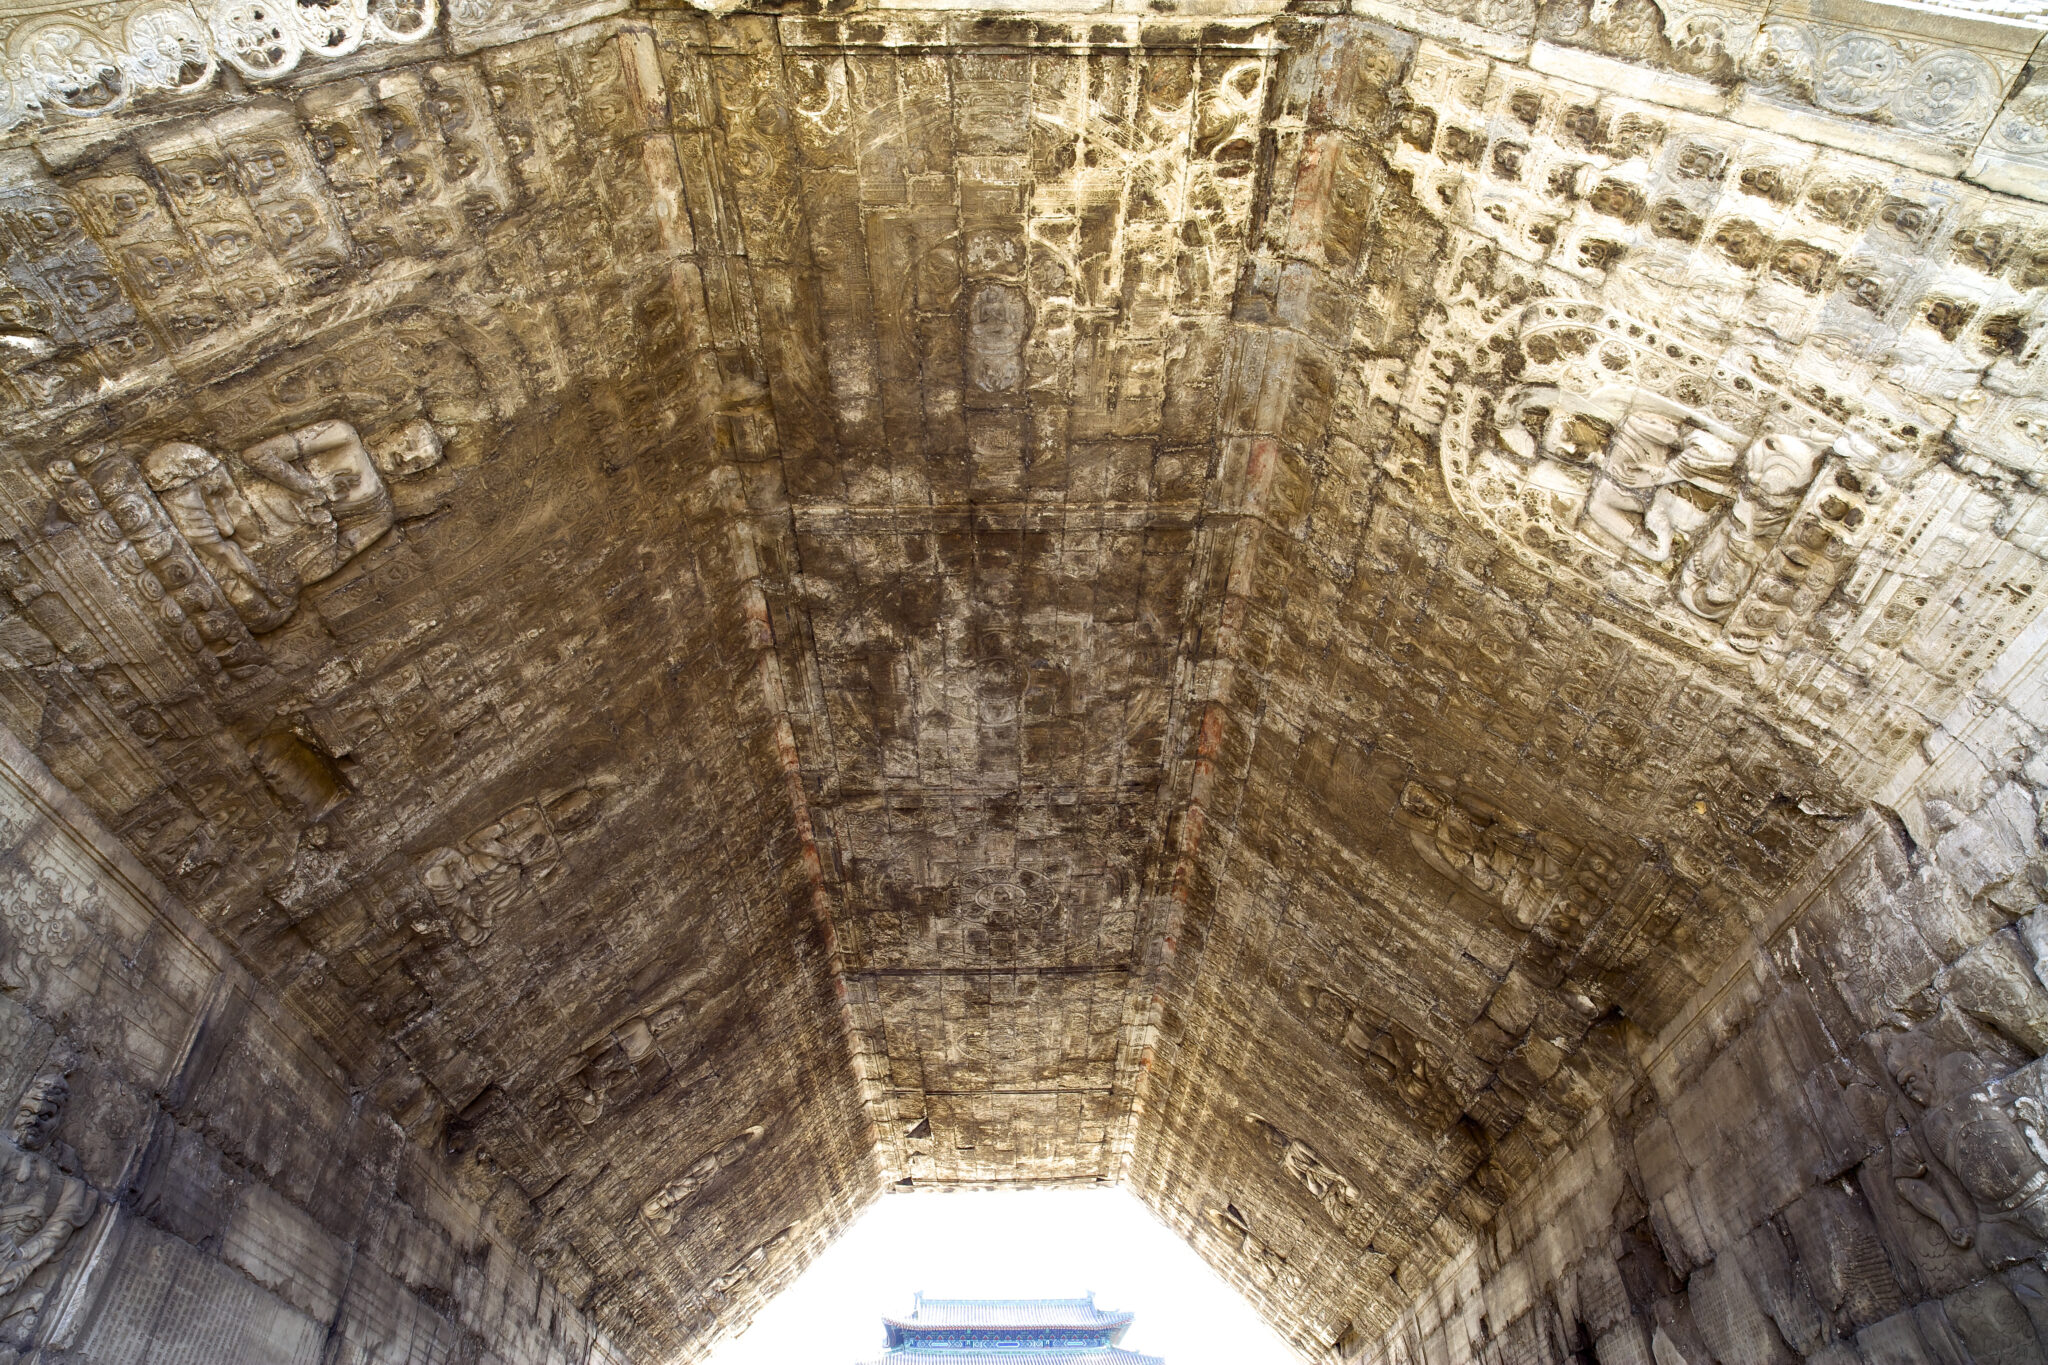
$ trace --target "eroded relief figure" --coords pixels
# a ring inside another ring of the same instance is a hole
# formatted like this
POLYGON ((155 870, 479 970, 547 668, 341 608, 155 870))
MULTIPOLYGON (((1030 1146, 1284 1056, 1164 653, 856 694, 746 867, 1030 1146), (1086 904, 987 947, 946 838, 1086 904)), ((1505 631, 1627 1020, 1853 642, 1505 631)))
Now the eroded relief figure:
POLYGON ((301 584, 313 583, 332 575, 390 528, 395 518, 391 500, 373 460, 353 425, 330 419, 261 442, 242 453, 242 463, 262 480, 250 488, 250 500, 270 542, 281 545, 301 584))
POLYGON ((500 916, 528 889, 546 883, 560 867, 556 832, 580 827, 595 817, 597 798, 589 789, 578 788, 541 804, 523 803, 454 844, 429 851, 421 860, 417 873, 443 925, 461 942, 473 946, 486 940, 500 916))
POLYGON ((1277 1149, 1282 1169, 1304 1187, 1340 1226, 1345 1220, 1349 1209, 1357 1203, 1360 1196, 1357 1187, 1324 1161, 1309 1144, 1293 1137, 1269 1121, 1255 1115, 1250 1120, 1263 1131, 1271 1145, 1277 1149))
POLYGON ((12 1150, 0 1157, 0 1331, 12 1320, 39 1309, 55 1281, 53 1262, 75 1231, 91 1217, 96 1201, 84 1182, 63 1173, 47 1153, 69 1089, 61 1069, 51 1068, 38 1075, 20 1099, 10 1130, 12 1150))
POLYGON ((1914 462, 1918 426, 1892 411, 1832 397, 1824 404, 1763 378, 1757 357, 1710 347, 1595 304, 1550 298, 1500 320, 1488 345, 1514 355, 1510 381, 1497 388, 1452 383, 1439 451, 1445 478, 1455 501, 1517 557, 1625 601, 1654 619, 1660 635, 1756 656, 1786 648, 1852 566, 1914 462))
POLYGON ((244 546, 256 536, 253 510, 219 459, 201 447, 187 442, 168 442, 153 449, 142 461, 144 473, 170 520, 242 618, 252 629, 265 630, 282 623, 291 613, 293 602, 289 595, 280 600, 244 546))
POLYGON ((1678 600, 1691 612, 1710 621, 1724 621, 1733 611, 1769 551, 1783 533, 1817 473, 1825 451, 1814 442, 1787 435, 1766 435, 1751 443, 1744 453, 1740 491, 1728 515, 1716 522, 1682 567, 1678 600))
MULTIPOLYGON (((236 467, 194 442, 159 443, 137 464, 104 448, 81 456, 89 468, 83 477, 76 463, 63 459, 48 466, 58 510, 87 529, 118 559, 127 541, 155 581, 136 584, 151 602, 173 594, 197 634, 228 662, 243 662, 224 623, 212 622, 205 580, 209 578, 247 631, 271 631, 291 617, 301 588, 331 576, 388 530, 396 518, 390 496, 355 427, 330 419, 259 443, 242 454, 236 467)), ((244 636, 242 653, 261 657, 244 636)))
POLYGON ((1501 405, 1496 418, 1504 445, 1537 463, 1536 480, 1551 491, 1584 497, 1584 519, 1617 544, 1646 561, 1661 564, 1671 559, 1676 538, 1694 531, 1731 496, 1739 433, 1678 403, 1650 393, 1609 386, 1580 399, 1552 386, 1532 385, 1515 390, 1501 405))
POLYGON ((1526 386, 1511 393, 1496 415, 1502 444, 1532 462, 1531 481, 1556 493, 1583 499, 1581 525, 1646 565, 1666 566, 1678 557, 1678 602, 1706 621, 1722 622, 1731 615, 1811 487, 1826 454, 1863 455, 1868 445, 1845 435, 1831 446, 1790 434, 1768 433, 1746 442, 1739 432, 1707 414, 1651 392, 1607 387, 1581 398, 1551 386, 1526 386))
POLYGON ((1563 836, 1522 826, 1469 796, 1454 799, 1420 782, 1409 782, 1401 793, 1399 813, 1411 829, 1411 844, 1432 868, 1501 907, 1518 927, 1529 928, 1550 914, 1569 885, 1572 868, 1580 853, 1579 845, 1563 836))
POLYGON ((1893 1129, 1893 1175, 1902 1199, 1923 1215, 1939 1223, 1954 1246, 1973 1246, 1994 1270, 2036 1259, 2048 1241, 2048 1167, 2029 1140, 2027 1131, 1984 1091, 1991 1078, 1983 1060, 1968 1052, 1944 1052, 1930 1039, 1916 1032, 1897 1036, 1884 1050, 1885 1063, 1918 1118, 1903 1103, 1888 1120, 1893 1129), (1951 1176, 1971 1207, 1961 1208, 1939 1175, 1951 1176), (1917 1144, 1899 1141, 1904 1134, 1917 1134, 1917 1144))
POLYGON ((708 1291, 711 1296, 721 1298, 729 1296, 733 1290, 759 1273, 776 1249, 787 1241, 796 1231, 795 1225, 785 1227, 768 1239, 758 1245, 711 1281, 708 1291))
POLYGON ((764 1125, 754 1125, 692 1163, 683 1174, 645 1202, 641 1210, 643 1217, 664 1235, 672 1232, 681 1218, 683 1211, 705 1185, 721 1171, 737 1163, 765 1132, 764 1125))

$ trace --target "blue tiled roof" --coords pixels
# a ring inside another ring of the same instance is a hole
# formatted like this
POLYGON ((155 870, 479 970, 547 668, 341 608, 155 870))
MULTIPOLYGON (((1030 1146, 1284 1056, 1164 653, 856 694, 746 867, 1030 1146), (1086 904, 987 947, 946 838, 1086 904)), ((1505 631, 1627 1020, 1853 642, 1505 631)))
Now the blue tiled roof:
POLYGON ((909 1347, 886 1351, 877 1359, 861 1365, 1164 1365, 1163 1359, 1112 1346, 1077 1348, 931 1348, 909 1347))
POLYGON ((1165 1365, 1160 1359, 1124 1350, 1118 1344, 1135 1317, 1131 1312, 1108 1312, 1097 1307, 1092 1293, 1080 1298, 992 1299, 931 1299, 919 1292, 909 1315, 885 1317, 886 1350, 878 1360, 863 1365, 1165 1365))
POLYGON ((905 1327, 1070 1327, 1098 1328, 1130 1325, 1134 1314, 1107 1312, 1096 1307, 1092 1293, 1084 1297, 1000 1300, 927 1298, 920 1294, 910 1315, 903 1317, 884 1316, 887 1324, 905 1327))

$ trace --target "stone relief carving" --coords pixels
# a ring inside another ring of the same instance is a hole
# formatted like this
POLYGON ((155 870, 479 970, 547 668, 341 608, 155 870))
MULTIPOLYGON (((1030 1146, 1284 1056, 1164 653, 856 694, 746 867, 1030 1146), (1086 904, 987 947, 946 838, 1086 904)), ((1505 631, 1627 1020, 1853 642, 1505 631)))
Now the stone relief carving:
POLYGON ((54 1263, 75 1231, 89 1220, 97 1202, 84 1182, 61 1171, 49 1152, 54 1131, 70 1091, 62 1067, 49 1067, 37 1075, 18 1102, 10 1130, 11 1151, 0 1155, 0 1325, 39 1309, 54 1283, 54 1263))
MULTIPOLYGON (((588 1038, 568 1056, 561 1072, 560 1101, 580 1126, 593 1126, 614 1104, 629 1103, 645 1080, 667 1074, 669 1067, 681 1068, 689 1075, 682 1083, 686 1089, 711 1075, 693 1060, 704 1040, 698 1027, 731 1003, 730 989, 715 989, 730 962, 715 950, 707 960, 652 990, 628 1012, 588 1038)), ((574 827, 572 822, 556 826, 563 833, 574 827)))
POLYGON ((1517 556, 1649 610, 1665 635, 1746 655, 1781 651, 1841 582, 1896 500, 1896 481, 1913 467, 1909 453, 1877 444, 1892 423, 1871 414, 1864 434, 1843 427, 1851 415, 1835 402, 1829 415, 1757 376, 1732 355, 1714 359, 1680 336, 1591 304, 1550 300, 1528 306, 1508 329, 1523 360, 1519 382, 1490 400, 1468 391, 1454 396, 1442 446, 1443 471, 1455 503, 1517 556))
POLYGON ((301 588, 331 576, 389 529, 395 519, 389 493, 354 426, 329 420, 261 442, 238 458, 239 473, 206 448, 183 441, 161 443, 137 461, 101 445, 47 467, 58 508, 130 584, 145 612, 153 613, 198 662, 236 672, 260 666, 265 658, 250 633, 273 630, 292 617, 301 588))
POLYGON ((416 861, 416 874, 433 910, 422 923, 475 947, 489 937, 499 917, 525 897, 544 888, 560 871, 560 848, 556 836, 584 827, 597 817, 600 798, 592 788, 579 787, 539 802, 521 803, 457 843, 430 850, 416 861))
POLYGON ((254 629, 270 629, 289 616, 293 604, 274 593, 244 547, 259 542, 250 506, 218 458, 198 446, 175 441, 155 448, 143 461, 144 473, 171 521, 244 620, 254 629))
POLYGON ((1203 1216, 1211 1230, 1242 1259, 1255 1282, 1289 1292, 1299 1289, 1303 1282, 1301 1274, 1290 1266, 1288 1256, 1265 1242, 1254 1232, 1250 1219, 1231 1201, 1221 1207, 1205 1206, 1203 1216))
POLYGON ((738 1287, 757 1276, 768 1263, 775 1251, 791 1239, 797 1230, 795 1224, 785 1227, 755 1247, 711 1280, 707 1288, 707 1297, 718 1299, 729 1298, 738 1287))
POLYGON ((1249 1121, 1260 1129, 1277 1153, 1282 1169, 1305 1188, 1337 1224, 1342 1225, 1360 1197, 1357 1187, 1321 1159, 1313 1148, 1262 1117, 1252 1114, 1249 1121))
MULTIPOLYGON (((1425 326, 1447 344, 1409 371, 1405 405, 1432 425, 1457 384, 1451 372, 1484 356, 1514 325, 1484 296, 1461 304, 1460 292, 1498 270, 1501 254, 1569 275, 1620 317, 1653 317, 1700 356, 1745 372, 1754 397, 1797 394, 1796 423, 1760 423, 1727 393, 1714 417, 1740 430, 1739 453, 1768 434, 1815 441, 1824 448, 1850 432, 1874 443, 1889 461, 1943 427, 1978 460, 2026 471, 2042 464, 2039 355, 2018 340, 2045 278, 2031 262, 2038 210, 1843 153, 1820 158, 1802 141, 1620 99, 1576 99, 1446 51, 1424 51, 1407 86, 1406 132, 1392 150, 1396 166, 1413 171, 1420 205, 1471 238, 1445 267, 1438 286, 1449 303, 1445 323, 1425 326)), ((1602 388, 1643 388, 1589 364, 1581 399, 1602 388)), ((1680 476, 1666 499, 1710 494, 1680 476)), ((1698 411, 1683 395, 1651 385, 1664 398, 1698 411)), ((1694 638, 1690 622, 1673 621, 1677 635, 1694 638)))
POLYGON ((189 94, 208 88, 223 59, 243 77, 262 81, 286 76, 307 56, 336 60, 369 43, 415 44, 432 35, 438 14, 437 0, 325 0, 321 3, 274 6, 251 0, 203 0, 193 5, 153 3, 73 9, 22 25, 9 36, 0 75, 0 132, 39 116, 91 117, 121 110, 137 97, 189 94))
POLYGON ((988 865, 969 869, 959 874, 954 884, 954 901, 956 913, 969 918, 982 919, 1042 918, 1057 911, 1060 897, 1058 884, 1048 875, 1035 869, 988 865))
POLYGON ((1404 785, 1396 815, 1410 830, 1410 843, 1430 867, 1498 908, 1519 928, 1528 929, 1559 917, 1576 923, 1612 895, 1621 880, 1611 858, 1559 834, 1525 825, 1491 804, 1469 794, 1453 797, 1415 780, 1404 785))
POLYGON ((386 477, 405 476, 421 473, 441 462, 444 450, 441 434, 432 423, 424 419, 415 419, 370 445, 369 451, 375 465, 386 477))
POLYGON ((1409 1112, 1419 1115, 1430 1114, 1444 1104, 1445 1056, 1435 1044, 1419 1037, 1366 1002, 1317 980, 1295 981, 1291 994, 1322 1036, 1338 1046, 1384 1087, 1389 1096, 1409 1112))
POLYGON ((663 1235, 671 1233, 698 1192, 721 1171, 737 1163, 766 1132, 765 1125, 756 1124, 694 1161, 679 1178, 665 1186, 641 1206, 641 1215, 663 1235))
POLYGON ((1923 1032, 1905 1032, 1883 1046, 1883 1061, 1904 1096, 1887 1120, 1893 1135, 1893 1176, 1902 1198, 1923 1216, 1938 1223, 1954 1246, 1973 1246, 1993 1269, 2033 1260, 2048 1241, 2048 1162, 2043 1159, 2038 1101, 2023 1112, 2034 1123, 2024 1126, 1986 1091, 1992 1077, 1988 1063, 1971 1052, 1944 1049, 1923 1032))
POLYGON ((77 460, 58 460, 47 468, 60 513, 83 530, 89 543, 128 585, 138 603, 205 671, 241 673, 262 666, 264 657, 232 603, 226 600, 154 495, 143 471, 134 461, 103 446, 81 452, 77 460))
MULTIPOLYGON (((1822 21, 1816 13, 1771 14, 1759 25, 1757 12, 1694 0, 1658 0, 1654 3, 1583 2, 1543 7, 1540 36, 1635 61, 1668 66, 1725 86, 1740 81, 1750 93, 1775 102, 1813 107, 1843 117, 1889 124, 1914 133, 1968 145, 1981 136, 2026 59, 2030 37, 2012 49, 1970 46, 1971 36, 1952 23, 1919 18, 1912 6, 1893 7, 1867 29, 1822 21)), ((2044 13, 2040 0, 1961 0, 1948 8, 2011 17, 2044 13)), ((1980 29, 1977 38, 1995 43, 1980 29)))
MULTIPOLYGON (((268 331, 295 304, 335 313, 378 304, 376 292, 417 264, 477 244, 478 229, 505 213, 515 198, 511 173, 481 74, 453 63, 312 87, 298 97, 296 110, 275 97, 193 121, 153 126, 131 151, 54 178, 33 154, 0 154, 0 218, 26 247, 0 267, 0 421, 36 428, 61 412, 145 388, 160 377, 165 352, 189 361, 220 356, 268 331)), ((380 368, 405 385, 430 391, 441 387, 399 326, 378 348, 357 348, 357 369, 380 368)), ((234 425, 253 428, 306 405, 288 400, 280 408, 239 414, 234 425)), ((508 368, 487 382, 517 388, 520 379, 508 368)), ((321 356, 310 363, 331 382, 335 360, 321 356)), ((444 396, 435 414, 464 421, 444 396)))
MULTIPOLYGON (((0 925, 6 929, 7 950, 0 960, 0 990, 24 989, 33 979, 54 970, 62 971, 76 964, 92 946, 99 915, 96 882, 67 880, 51 868, 32 868, 12 857, 0 858, 0 925)), ((0 833, 18 838, 19 830, 0 827, 0 833)))
POLYGON ((246 492, 265 540, 276 558, 280 576, 287 567, 300 586, 327 579, 391 528, 394 518, 391 498, 356 428, 342 421, 323 421, 261 442, 242 452, 241 462, 254 476, 246 492))
POLYGON ((2029 1056, 2048 1054, 2048 997, 2015 933, 2008 929, 1985 940, 1937 976, 1933 987, 1949 1004, 2024 1049, 2029 1056))
POLYGON ((1763 25, 1750 47, 1740 73, 1751 88, 1776 99, 1811 104, 1834 114, 1891 123, 1915 132, 1973 141, 1985 131, 2019 63, 2006 70, 1992 58, 1969 50, 1911 38, 1775 18, 1763 25))

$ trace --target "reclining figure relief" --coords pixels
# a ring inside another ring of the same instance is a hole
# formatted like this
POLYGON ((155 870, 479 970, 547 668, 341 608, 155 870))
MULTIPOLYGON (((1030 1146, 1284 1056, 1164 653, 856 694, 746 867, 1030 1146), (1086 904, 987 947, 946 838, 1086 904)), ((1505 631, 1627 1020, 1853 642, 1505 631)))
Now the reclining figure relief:
POLYGON ((1721 646, 1739 655, 1776 657, 1807 638, 1803 627, 1845 581, 1925 457, 1922 428, 1865 398, 1823 394, 1764 379, 1769 364, 1743 352, 1703 347, 1693 339, 1590 304, 1552 298, 1499 320, 1487 348, 1513 357, 1494 384, 1455 383, 1439 449, 1443 476, 1455 503, 1520 559, 1622 602, 1662 640, 1721 646))
POLYGON ((1635 562, 1676 580, 1678 603, 1704 621, 1728 620, 1783 536, 1830 455, 1851 467, 1872 464, 1875 448, 1851 433, 1825 441, 1773 431, 1751 438, 1708 414, 1649 391, 1609 386, 1582 397, 1548 385, 1524 385, 1501 403, 1495 417, 1500 443, 1530 463, 1530 482, 1578 507, 1575 529, 1635 562))

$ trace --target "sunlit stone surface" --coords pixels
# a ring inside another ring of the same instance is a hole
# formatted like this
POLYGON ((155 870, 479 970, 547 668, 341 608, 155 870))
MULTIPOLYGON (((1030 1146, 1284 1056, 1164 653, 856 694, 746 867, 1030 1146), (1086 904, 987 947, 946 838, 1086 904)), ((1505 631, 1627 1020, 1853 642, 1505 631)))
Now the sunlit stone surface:
POLYGON ((629 9, 623 0, 4 3, 0 27, 0 841, 1 1361, 666 1362, 701 1358, 887 1187, 1121 1182, 1151 1204, 1314 1361, 2030 1362, 2048 1325, 2048 922, 2039 805, 2048 784, 2048 499, 2048 22, 2037 5, 1342 0, 1050 10, 851 0, 629 9))

